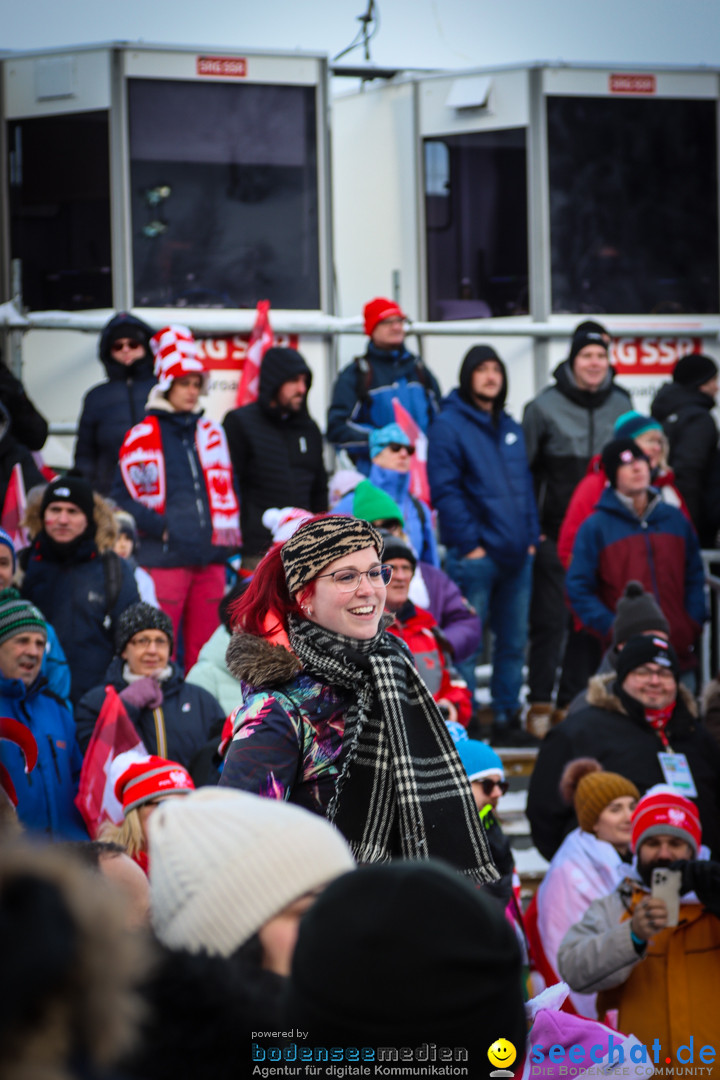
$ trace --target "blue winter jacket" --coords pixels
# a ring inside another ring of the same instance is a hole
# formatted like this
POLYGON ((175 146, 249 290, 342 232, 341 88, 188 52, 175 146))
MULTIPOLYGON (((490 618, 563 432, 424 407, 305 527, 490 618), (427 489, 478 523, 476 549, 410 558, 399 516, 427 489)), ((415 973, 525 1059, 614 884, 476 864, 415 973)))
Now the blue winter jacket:
MULTIPOLYGON (((401 509, 404 521, 405 531, 418 558, 436 567, 440 565, 430 511, 424 504, 410 495, 411 473, 403 473, 372 464, 368 478, 371 483, 392 497, 401 509)), ((351 491, 338 502, 332 513, 353 515, 354 491, 351 491)))
POLYGON ((428 452, 428 473, 433 505, 438 511, 441 541, 461 558, 480 545, 500 566, 519 567, 525 561, 529 547, 538 544, 539 526, 532 480, 527 461, 522 427, 502 409, 496 417, 468 403, 456 388, 443 400, 440 413, 430 432, 428 452))
POLYGON ((359 359, 369 365, 368 389, 365 393, 365 378, 355 359, 340 372, 335 383, 327 421, 327 438, 338 450, 345 449, 364 473, 369 472, 368 443, 369 431, 396 421, 392 401, 396 397, 426 434, 438 410, 441 393, 436 379, 420 360, 405 349, 391 351, 378 349, 370 342, 365 357, 359 359))
POLYGON ((38 747, 38 759, 34 770, 27 775, 24 770, 24 757, 19 747, 8 741, 0 740, 0 759, 9 772, 18 797, 17 811, 20 820, 27 829, 57 839, 87 841, 88 835, 79 812, 74 804, 82 762, 82 757, 77 743, 73 718, 70 712, 48 689, 45 678, 41 675, 28 689, 20 679, 6 679, 0 676, 0 710, 3 715, 16 719, 31 729, 38 747))
POLYGON ((231 552, 229 548, 212 545, 213 532, 206 486, 195 443, 196 427, 202 414, 150 409, 146 415, 156 417, 159 421, 166 476, 166 503, 164 516, 132 498, 125 485, 118 464, 111 494, 118 506, 134 515, 138 528, 141 544, 138 559, 142 566, 152 568, 198 567, 223 562, 231 552), (166 543, 162 538, 165 528, 170 534, 166 543))
POLYGON ((58 545, 53 546, 42 530, 35 539, 29 553, 21 594, 33 602, 52 625, 63 648, 71 674, 70 698, 74 706, 88 690, 102 680, 114 653, 114 627, 121 613, 130 605, 140 600, 132 570, 118 557, 119 589, 115 604, 108 610, 106 591, 106 571, 94 540, 86 533, 63 561, 56 559, 58 545))

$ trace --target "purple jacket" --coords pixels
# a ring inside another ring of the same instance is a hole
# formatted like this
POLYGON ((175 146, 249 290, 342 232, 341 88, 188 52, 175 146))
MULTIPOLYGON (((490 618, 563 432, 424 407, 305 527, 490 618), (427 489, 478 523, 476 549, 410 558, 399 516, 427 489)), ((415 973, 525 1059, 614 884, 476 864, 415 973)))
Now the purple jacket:
POLYGON ((438 623, 440 628, 452 647, 455 661, 460 662, 468 658, 477 651, 482 631, 480 619, 464 597, 458 587, 445 572, 425 562, 419 561, 418 566, 427 589, 430 601, 428 608, 438 623))

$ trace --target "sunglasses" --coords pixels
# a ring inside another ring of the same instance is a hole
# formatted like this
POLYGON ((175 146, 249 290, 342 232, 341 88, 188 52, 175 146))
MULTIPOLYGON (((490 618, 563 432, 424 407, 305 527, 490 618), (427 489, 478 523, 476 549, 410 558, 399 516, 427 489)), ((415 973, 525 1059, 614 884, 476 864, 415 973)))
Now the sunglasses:
POLYGON ((143 343, 134 339, 118 339, 112 343, 110 347, 111 351, 116 352, 122 351, 125 348, 132 350, 143 347, 143 343))
POLYGON ((412 456, 415 452, 415 448, 412 446, 408 446, 404 444, 400 444, 392 442, 387 445, 390 450, 396 453, 402 450, 407 450, 408 455, 412 456))
POLYGON ((483 778, 478 781, 481 785, 484 793, 487 797, 491 795, 496 787, 500 789, 502 795, 506 794, 509 789, 509 782, 505 780, 499 781, 489 778, 483 778))

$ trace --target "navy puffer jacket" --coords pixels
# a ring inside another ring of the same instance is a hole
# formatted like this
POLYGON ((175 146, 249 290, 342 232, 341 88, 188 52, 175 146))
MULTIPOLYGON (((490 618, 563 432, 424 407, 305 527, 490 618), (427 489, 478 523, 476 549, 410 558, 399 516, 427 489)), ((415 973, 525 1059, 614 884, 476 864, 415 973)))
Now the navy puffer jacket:
POLYGON ((99 357, 107 373, 107 381, 91 388, 84 398, 79 424, 75 455, 75 466, 100 494, 108 495, 112 485, 120 447, 126 432, 143 418, 148 394, 155 381, 153 373, 153 358, 148 346, 144 356, 128 367, 113 360, 109 345, 119 336, 135 337, 144 343, 148 343, 153 332, 147 324, 127 313, 121 313, 110 321, 104 329, 99 342, 99 357))
POLYGON ((456 388, 442 401, 440 413, 429 432, 428 472, 433 504, 438 513, 442 542, 462 557, 481 545, 493 560, 502 566, 519 567, 526 558, 529 547, 538 543, 539 528, 532 479, 528 466, 522 427, 503 410, 489 414, 468 402, 456 388))
MULTIPOLYGON (((128 714, 149 753, 167 758, 189 768, 196 755, 213 736, 219 741, 225 716, 216 699, 207 691, 184 680, 176 665, 171 663, 172 675, 160 684, 163 696, 162 705, 157 710, 126 705, 128 714)), ((75 712, 75 718, 78 742, 83 754, 86 750, 105 699, 105 687, 111 684, 119 694, 129 685, 123 677, 124 660, 115 655, 101 685, 94 686, 80 701, 75 712)))

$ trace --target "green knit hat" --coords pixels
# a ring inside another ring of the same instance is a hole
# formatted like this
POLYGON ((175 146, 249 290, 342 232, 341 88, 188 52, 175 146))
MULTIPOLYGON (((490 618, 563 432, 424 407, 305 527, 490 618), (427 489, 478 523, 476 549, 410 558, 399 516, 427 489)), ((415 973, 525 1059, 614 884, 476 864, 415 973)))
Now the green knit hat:
POLYGON ((47 624, 39 610, 30 602, 22 599, 16 589, 9 588, 0 592, 0 644, 16 635, 30 631, 38 632, 47 637, 47 624))
POLYGON ((355 489, 352 507, 354 516, 360 519, 371 522, 376 521, 397 520, 403 528, 405 523, 401 509, 395 500, 384 491, 368 480, 362 480, 355 489))

